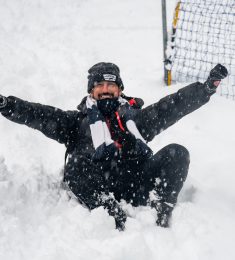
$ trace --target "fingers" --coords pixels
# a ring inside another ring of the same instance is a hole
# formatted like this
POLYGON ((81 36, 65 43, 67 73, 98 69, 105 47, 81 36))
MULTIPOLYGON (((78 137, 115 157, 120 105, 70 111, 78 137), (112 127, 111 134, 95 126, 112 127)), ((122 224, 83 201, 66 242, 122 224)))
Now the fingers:
POLYGON ((0 108, 4 108, 7 104, 7 98, 1 95, 0 96, 0 108))

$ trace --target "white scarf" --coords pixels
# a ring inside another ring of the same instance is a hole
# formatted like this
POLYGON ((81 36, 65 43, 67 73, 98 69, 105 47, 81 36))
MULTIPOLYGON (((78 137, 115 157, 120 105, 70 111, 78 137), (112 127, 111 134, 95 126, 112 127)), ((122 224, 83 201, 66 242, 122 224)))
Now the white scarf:
MULTIPOLYGON (((90 96, 87 96, 86 104, 88 112, 88 116, 91 133, 93 144, 95 149, 99 148, 102 145, 108 146, 114 143, 114 140, 112 140, 110 132, 104 117, 97 107, 97 101, 90 96)), ((132 120, 130 110, 131 112, 131 107, 128 114, 128 112, 127 111, 128 116, 124 116, 124 120, 126 123, 127 130, 132 134, 134 135, 136 139, 140 139, 142 142, 146 144, 146 141, 144 140, 136 126, 135 122, 132 120)), ((128 101, 127 101, 121 97, 119 97, 118 101, 120 102, 121 106, 125 105, 129 105, 128 101)))

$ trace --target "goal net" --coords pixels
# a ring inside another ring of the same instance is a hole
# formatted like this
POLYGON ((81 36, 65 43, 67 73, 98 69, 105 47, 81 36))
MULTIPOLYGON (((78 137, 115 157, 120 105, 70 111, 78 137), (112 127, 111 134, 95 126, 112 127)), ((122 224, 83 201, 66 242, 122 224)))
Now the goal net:
POLYGON ((211 69, 218 63, 220 63, 226 66, 229 72, 229 76, 224 80, 219 89, 220 94, 235 99, 235 0, 182 0, 177 3, 174 16, 172 34, 168 41, 168 47, 166 53, 167 57, 166 64, 166 68, 168 72, 168 76, 174 81, 178 82, 205 81, 208 76, 211 69))

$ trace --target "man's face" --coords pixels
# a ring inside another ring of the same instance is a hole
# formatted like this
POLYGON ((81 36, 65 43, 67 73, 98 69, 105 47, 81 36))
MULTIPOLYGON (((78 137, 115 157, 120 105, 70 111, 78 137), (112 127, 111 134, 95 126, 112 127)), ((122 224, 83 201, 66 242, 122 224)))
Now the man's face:
POLYGON ((121 90, 115 82, 107 81, 104 81, 97 83, 92 90, 91 93, 92 98, 99 100, 109 98, 119 97, 121 94, 121 90))

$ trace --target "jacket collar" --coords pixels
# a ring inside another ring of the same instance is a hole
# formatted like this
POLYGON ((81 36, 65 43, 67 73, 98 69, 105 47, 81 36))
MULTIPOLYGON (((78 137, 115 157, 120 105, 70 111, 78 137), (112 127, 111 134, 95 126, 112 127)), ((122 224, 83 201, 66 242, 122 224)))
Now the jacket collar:
POLYGON ((85 96, 82 100, 81 102, 77 107, 78 110, 82 112, 82 114, 86 115, 87 114, 87 110, 86 103, 87 96, 85 96))

